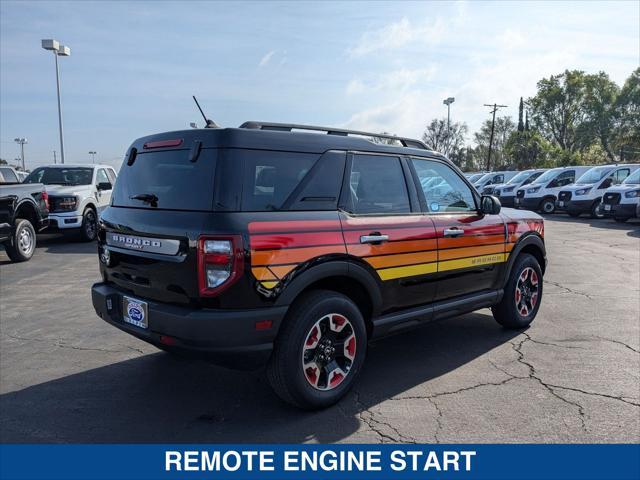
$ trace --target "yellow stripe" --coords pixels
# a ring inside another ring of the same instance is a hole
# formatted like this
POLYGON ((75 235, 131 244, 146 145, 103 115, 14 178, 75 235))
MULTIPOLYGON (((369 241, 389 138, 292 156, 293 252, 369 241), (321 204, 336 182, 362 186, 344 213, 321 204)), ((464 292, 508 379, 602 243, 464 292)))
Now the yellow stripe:
POLYGON ((260 282, 262 286, 268 289, 271 289, 275 287, 279 282, 277 281, 262 281, 264 282, 260 282))
POLYGON ((499 254, 495 254, 472 257, 468 258, 451 260, 440 262, 438 264, 438 272, 443 271, 466 268, 473 267, 480 265, 487 265, 505 262, 508 258, 508 254, 501 253, 499 254))
POLYGON ((381 269, 377 271, 382 280, 389 280, 399 278, 432 273, 436 272, 437 268, 437 264, 434 262, 432 263, 406 266, 381 269))

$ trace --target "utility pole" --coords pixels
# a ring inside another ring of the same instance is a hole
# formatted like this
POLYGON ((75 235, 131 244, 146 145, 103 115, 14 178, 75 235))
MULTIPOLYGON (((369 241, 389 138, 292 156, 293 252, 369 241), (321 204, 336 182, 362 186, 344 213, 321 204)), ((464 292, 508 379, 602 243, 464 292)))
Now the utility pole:
POLYGON ((92 157, 92 164, 95 164, 95 155, 98 153, 95 151, 90 151, 88 152, 92 157))
POLYGON ((57 164, 56 155, 56 150, 53 150, 54 165, 55 164, 57 164))
POLYGON ((28 143, 26 138, 15 138, 14 141, 18 144, 20 145, 21 151, 21 158, 22 170, 26 172, 25 167, 24 148, 24 144, 28 143))
POLYGON ((495 103, 493 104, 484 104, 484 106, 492 107, 492 119, 490 139, 488 154, 487 163, 487 171, 491 171, 490 169, 492 146, 494 135, 495 121, 495 117, 496 113, 499 108, 506 108, 506 105, 499 105, 495 103))

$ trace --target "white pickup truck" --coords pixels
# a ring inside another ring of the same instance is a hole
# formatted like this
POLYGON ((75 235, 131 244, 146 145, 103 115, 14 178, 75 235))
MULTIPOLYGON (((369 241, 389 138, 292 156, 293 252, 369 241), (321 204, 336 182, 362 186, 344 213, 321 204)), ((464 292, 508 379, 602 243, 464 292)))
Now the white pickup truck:
POLYGON ((78 233, 83 241, 93 241, 97 234, 97 222, 99 213, 110 204, 112 191, 116 178, 116 171, 109 165, 81 165, 59 164, 38 167, 25 179, 24 183, 43 183, 48 193, 50 209, 49 220, 49 229, 58 229, 63 232, 78 233))

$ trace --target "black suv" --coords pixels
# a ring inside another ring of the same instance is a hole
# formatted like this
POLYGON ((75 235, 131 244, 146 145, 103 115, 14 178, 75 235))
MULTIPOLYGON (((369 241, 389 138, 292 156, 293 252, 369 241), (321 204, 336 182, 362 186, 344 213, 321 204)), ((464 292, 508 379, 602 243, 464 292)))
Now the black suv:
POLYGON ((417 140, 385 136, 386 145, 374 140, 381 135, 336 129, 296 125, 249 122, 238 128, 208 128, 165 133, 138 139, 129 148, 114 189, 112 203, 101 215, 98 246, 102 281, 92 287, 93 306, 101 319, 162 349, 182 353, 199 354, 225 365, 240 368, 266 365, 271 386, 284 400, 304 408, 320 408, 334 403, 348 391, 363 364, 369 340, 428 322, 490 306, 497 321, 508 328, 525 328, 536 316, 541 300, 546 259, 542 218, 534 213, 501 208, 496 197, 481 196, 452 163, 417 140))

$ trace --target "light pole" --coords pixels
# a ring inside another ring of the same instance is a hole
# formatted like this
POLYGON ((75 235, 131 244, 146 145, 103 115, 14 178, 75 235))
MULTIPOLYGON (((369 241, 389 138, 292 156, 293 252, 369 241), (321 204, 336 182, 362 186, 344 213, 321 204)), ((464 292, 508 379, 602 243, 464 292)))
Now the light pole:
POLYGON ((454 104, 455 98, 453 97, 448 97, 447 99, 443 100, 443 104, 447 105, 447 132, 449 136, 450 130, 450 106, 453 102, 454 104))
POLYGON ((61 163, 64 164, 64 150, 63 127, 60 93, 60 83, 58 61, 58 56, 70 56, 70 47, 62 45, 56 40, 52 39, 43 39, 41 42, 42 48, 53 52, 55 60, 56 74, 57 95, 59 126, 60 145, 61 163))
POLYGON ((20 145, 21 151, 21 162, 23 171, 27 171, 25 169, 24 146, 24 145, 28 143, 27 139, 25 138, 15 138, 14 141, 18 144, 20 145))
POLYGON ((95 164, 95 155, 98 153, 95 151, 90 151, 88 152, 92 157, 92 163, 95 164))

